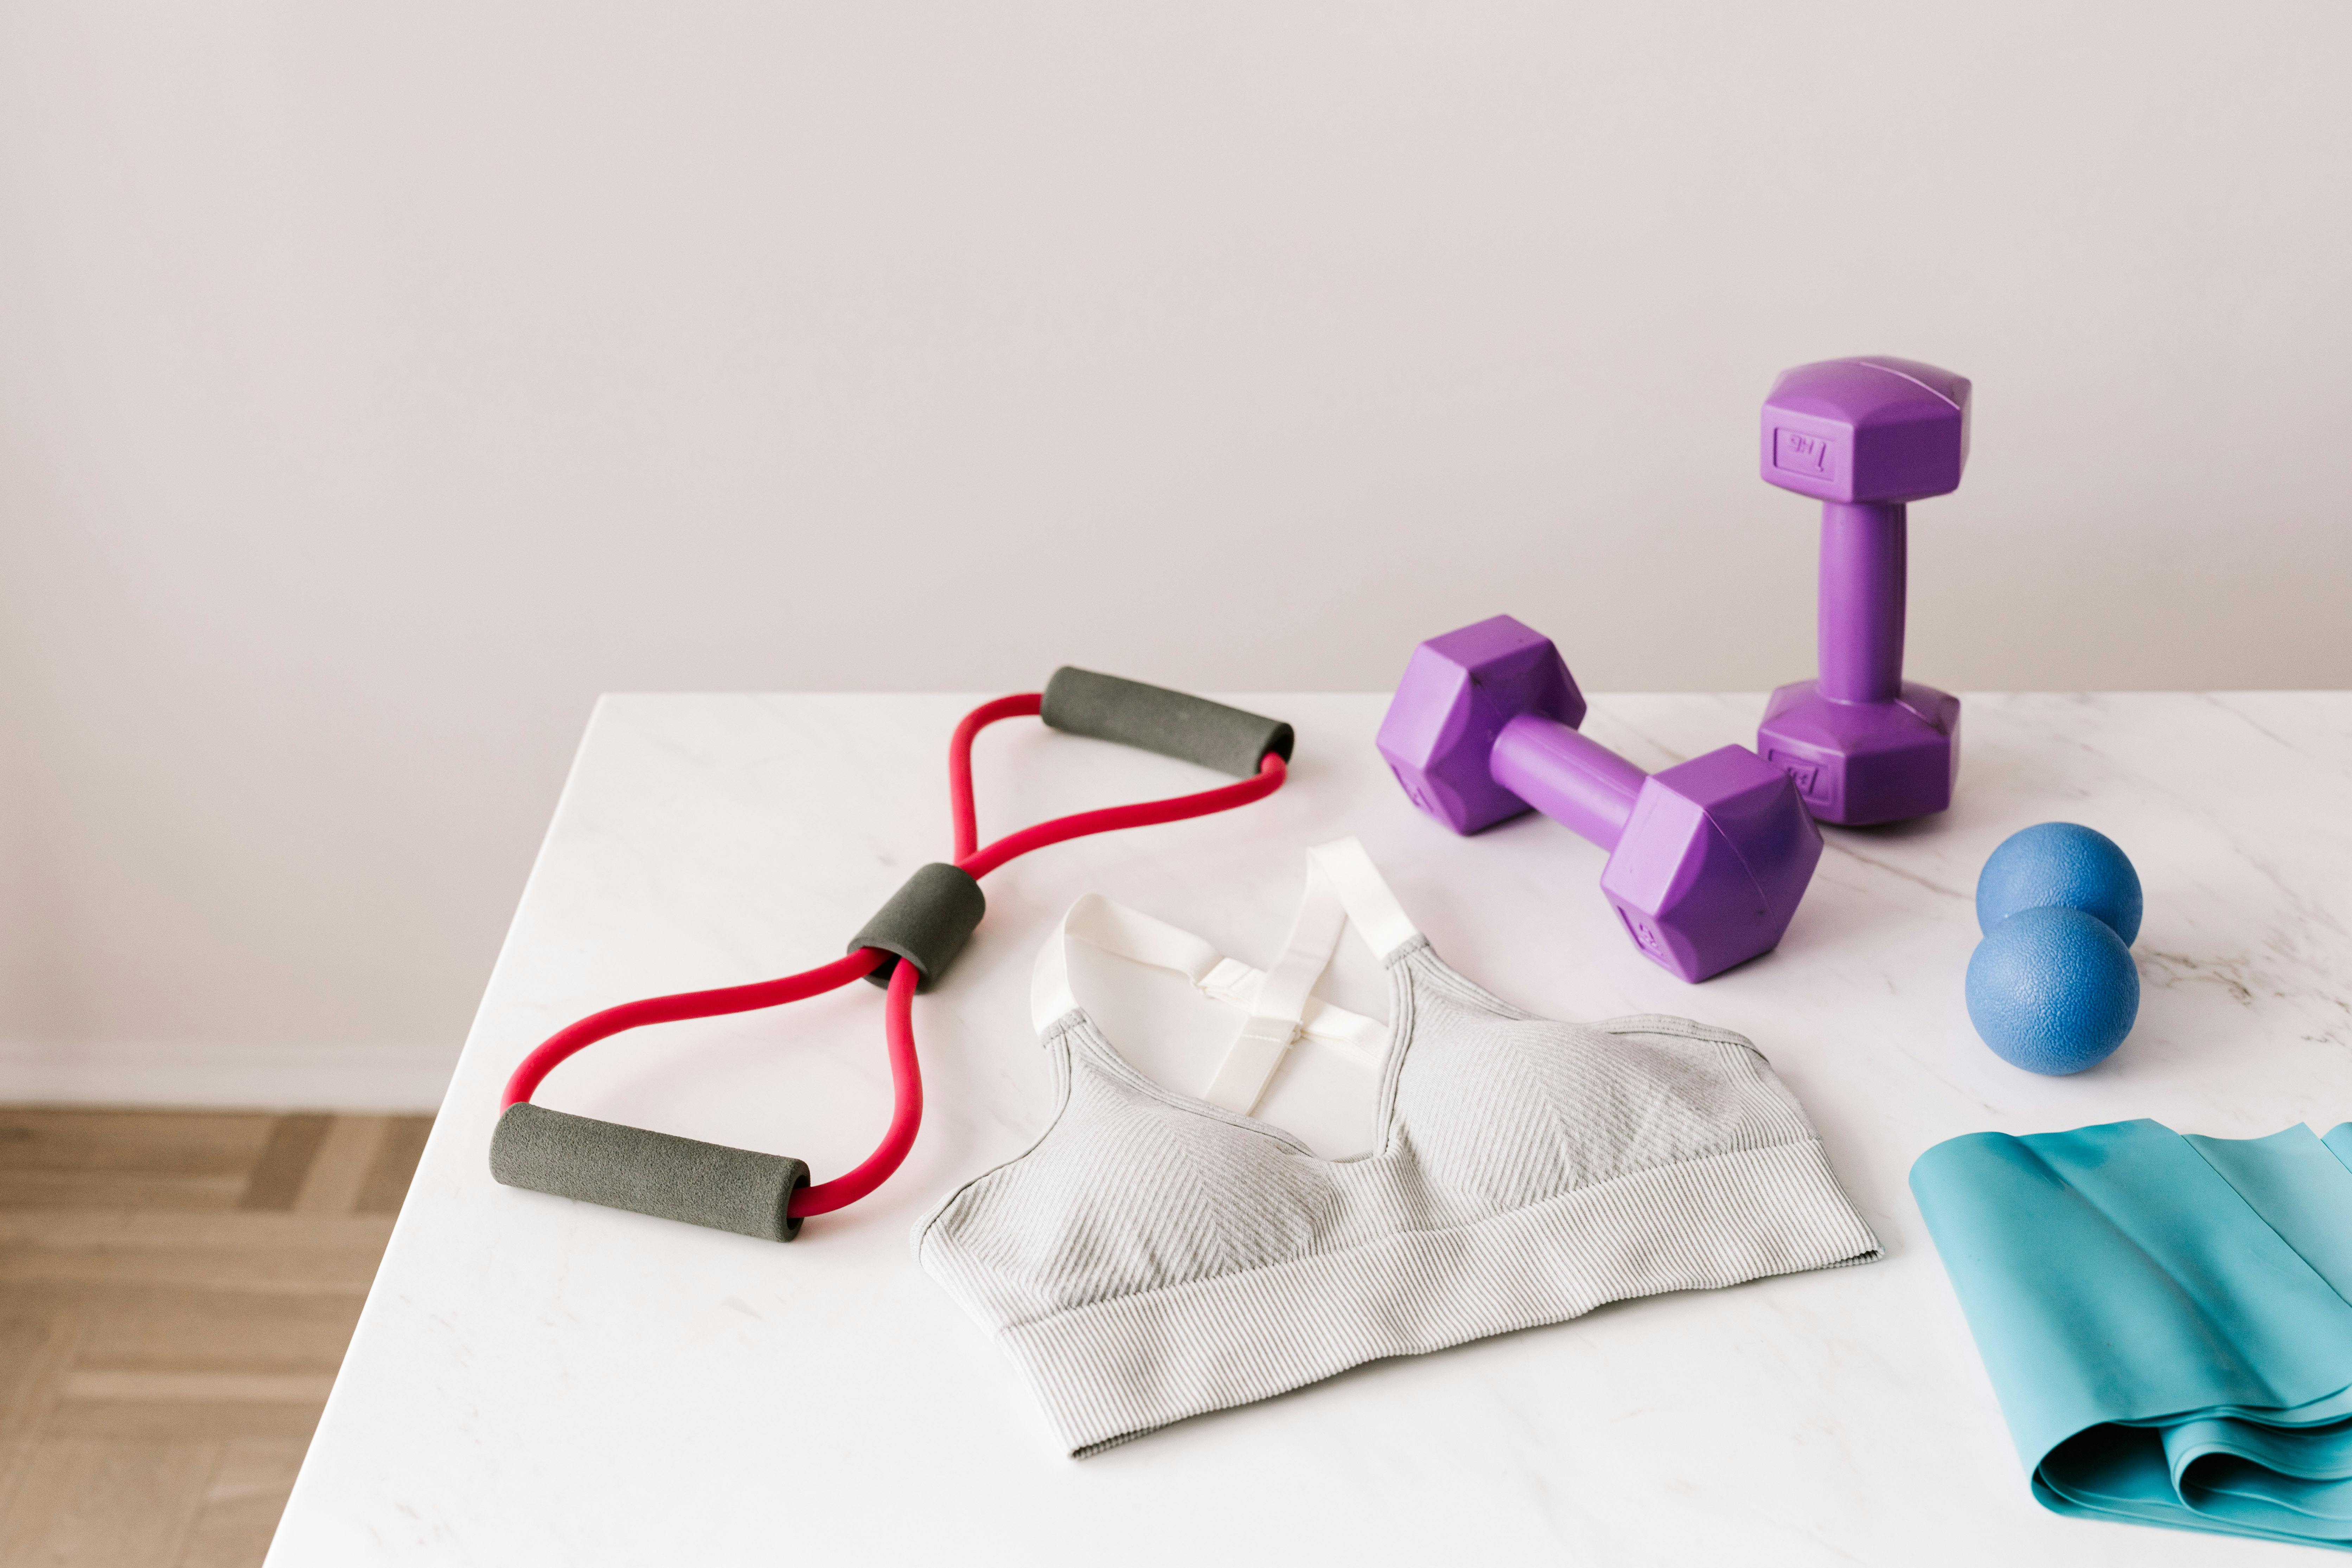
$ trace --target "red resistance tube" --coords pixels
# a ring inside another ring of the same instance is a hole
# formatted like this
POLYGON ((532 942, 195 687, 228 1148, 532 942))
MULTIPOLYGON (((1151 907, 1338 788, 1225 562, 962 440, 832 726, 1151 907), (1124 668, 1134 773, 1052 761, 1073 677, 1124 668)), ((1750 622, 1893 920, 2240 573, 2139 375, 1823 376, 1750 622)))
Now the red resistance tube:
MULTIPOLYGON (((981 730, 1003 719, 1039 714, 1042 694, 1024 693, 985 702, 961 720, 950 742, 950 774, 956 865, 976 879, 1032 850, 1086 836, 1213 815, 1260 800, 1281 787, 1287 774, 1282 757, 1269 752, 1254 778, 1191 795, 1080 813, 1035 824, 980 848, 971 774, 971 746, 981 730)), ((520 1064, 506 1086, 500 1110, 528 1100, 553 1068, 573 1054, 613 1035, 648 1025, 761 1010, 820 994, 863 978, 890 956, 868 947, 800 973, 761 983, 647 998, 610 1007, 574 1023, 541 1043, 520 1064)), ((891 975, 886 999, 886 1038, 894 1089, 894 1114, 881 1142, 866 1160, 840 1176, 799 1190, 788 1206, 794 1218, 830 1213, 866 1196, 892 1174, 911 1149, 922 1115, 922 1089, 911 1020, 912 1001, 919 976, 913 964, 901 962, 891 975)))

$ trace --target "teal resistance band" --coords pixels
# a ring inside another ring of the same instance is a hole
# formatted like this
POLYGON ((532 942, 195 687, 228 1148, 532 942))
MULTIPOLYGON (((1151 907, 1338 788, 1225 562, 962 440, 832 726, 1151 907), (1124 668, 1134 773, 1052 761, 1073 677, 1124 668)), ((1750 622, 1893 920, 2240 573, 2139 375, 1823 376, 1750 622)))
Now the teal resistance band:
POLYGON ((2352 1123, 2319 1138, 2300 1124, 2266 1138, 2239 1141, 2181 1135, 2150 1120, 2021 1137, 1976 1133, 1931 1147, 1915 1164, 1909 1181, 1958 1295, 2040 1502, 2063 1514, 2352 1549, 2352 1123))

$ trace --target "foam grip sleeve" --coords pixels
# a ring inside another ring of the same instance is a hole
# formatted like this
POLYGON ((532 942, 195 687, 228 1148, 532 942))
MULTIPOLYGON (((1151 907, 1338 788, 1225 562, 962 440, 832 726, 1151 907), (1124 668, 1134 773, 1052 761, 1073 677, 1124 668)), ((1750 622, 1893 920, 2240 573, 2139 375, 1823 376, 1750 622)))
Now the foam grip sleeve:
POLYGON ((524 1101, 508 1107, 497 1124, 489 1155, 494 1179, 505 1184, 770 1240, 792 1241, 801 1222, 785 1212, 793 1192, 809 1182, 807 1165, 796 1159, 710 1143, 545 1109, 524 1101))
POLYGON ((1191 762, 1244 778, 1255 774, 1269 752, 1289 760, 1295 741, 1290 724, 1235 709, 1195 696, 1066 666, 1054 673, 1043 694, 1040 714, 1045 723, 1066 731, 1099 738, 1191 762))
POLYGON ((866 976, 875 985, 887 987, 898 961, 911 962, 919 974, 919 989, 929 990, 962 949, 985 911, 986 899, 976 879, 954 865, 940 862, 921 867, 851 940, 845 952, 875 947, 894 956, 866 976))

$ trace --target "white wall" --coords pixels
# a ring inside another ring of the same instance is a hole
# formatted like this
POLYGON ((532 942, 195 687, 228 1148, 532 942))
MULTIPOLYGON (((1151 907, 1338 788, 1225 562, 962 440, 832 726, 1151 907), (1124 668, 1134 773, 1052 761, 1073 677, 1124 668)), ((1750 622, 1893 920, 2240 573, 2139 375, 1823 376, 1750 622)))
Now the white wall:
POLYGON ((2346 437, 2352 416, 2352 9, 2340 5, 1493 4, 412 4, 0 3, 0 1038, 56 1045, 447 1047, 461 1033, 593 694, 608 688, 1024 688, 1066 659, 1214 689, 1380 686, 1416 639, 1502 607, 1556 633, 1588 689, 1759 688, 1811 668, 1811 512, 1753 475, 1754 407, 1778 368, 1841 353, 1891 352, 1948 364, 1978 383, 1974 466, 1958 495, 1915 509, 1912 671, 1950 688, 2352 686, 2346 437))

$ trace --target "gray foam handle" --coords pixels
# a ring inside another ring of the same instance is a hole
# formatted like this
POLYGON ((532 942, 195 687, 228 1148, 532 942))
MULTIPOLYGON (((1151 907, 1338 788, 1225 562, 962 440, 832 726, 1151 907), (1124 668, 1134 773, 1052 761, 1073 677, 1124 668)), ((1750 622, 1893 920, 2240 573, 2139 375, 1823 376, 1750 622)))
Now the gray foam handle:
POLYGON ((948 863, 930 863, 918 869, 850 941, 846 952, 873 947, 896 955, 866 976, 874 984, 887 986, 898 961, 912 963, 919 976, 918 990, 929 990, 965 945, 985 910, 985 898, 975 878, 948 863))
POLYGON ((808 1183, 808 1167, 797 1159, 715 1144, 541 1108, 526 1101, 509 1106, 498 1121, 489 1153, 494 1179, 506 1184, 770 1240, 791 1241, 802 1223, 785 1212, 792 1194, 808 1183))
POLYGON ((1044 692, 1040 716, 1047 725, 1074 733, 1087 735, 1192 762, 1243 778, 1256 774, 1268 752, 1289 761, 1295 740, 1291 725, 1185 693, 1066 666, 1054 673, 1044 692))

